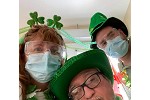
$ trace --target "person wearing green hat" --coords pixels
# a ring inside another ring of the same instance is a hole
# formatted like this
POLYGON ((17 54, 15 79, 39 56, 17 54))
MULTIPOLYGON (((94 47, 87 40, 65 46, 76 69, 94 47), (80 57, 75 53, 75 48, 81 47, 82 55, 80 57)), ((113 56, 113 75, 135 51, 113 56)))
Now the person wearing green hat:
POLYGON ((99 12, 96 12, 91 18, 89 29, 90 34, 92 41, 92 42, 96 42, 96 44, 91 44, 91 48, 94 49, 100 49, 104 50, 107 55, 112 57, 114 58, 118 58, 118 59, 121 63, 122 66, 123 64, 123 68, 121 69, 126 69, 126 71, 128 75, 130 82, 131 80, 131 40, 132 39, 128 38, 128 30, 126 26, 122 21, 117 18, 113 17, 108 18, 103 14, 99 12))
POLYGON ((73 57, 66 61, 66 62, 64 65, 64 66, 57 70, 57 71, 50 82, 51 90, 55 96, 55 99, 58 100, 88 100, 121 100, 121 98, 120 98, 114 94, 113 87, 113 80, 114 82, 111 66, 107 57, 103 50, 96 49, 94 50, 90 50, 82 53, 73 57))

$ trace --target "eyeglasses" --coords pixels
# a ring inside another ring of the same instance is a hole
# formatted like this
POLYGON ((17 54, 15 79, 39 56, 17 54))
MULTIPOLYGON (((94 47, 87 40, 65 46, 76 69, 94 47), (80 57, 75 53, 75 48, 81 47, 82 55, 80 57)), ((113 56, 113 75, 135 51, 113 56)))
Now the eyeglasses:
POLYGON ((89 89, 93 89, 98 86, 101 81, 100 76, 97 74, 102 74, 99 72, 97 72, 88 77, 86 81, 81 85, 71 90, 68 95, 70 96, 68 97, 73 99, 74 100, 74 99, 77 100, 81 99, 85 94, 84 86, 85 88, 85 86, 89 88, 89 89))
POLYGON ((41 42, 37 41, 28 41, 30 42, 26 42, 25 47, 25 54, 30 55, 30 54, 43 53, 47 51, 50 51, 52 55, 57 55, 63 57, 61 58, 65 58, 66 54, 66 50, 65 47, 62 46, 52 42, 46 41, 39 41, 41 42))
POLYGON ((112 30, 108 33, 107 34, 106 39, 104 39, 98 43, 97 44, 98 49, 99 48, 103 48, 101 49, 105 48, 106 44, 107 46, 107 40, 111 40, 117 36, 115 35, 117 35, 120 34, 118 30, 116 28, 112 28, 112 30), (118 34, 116 34, 116 33, 117 33, 118 34))

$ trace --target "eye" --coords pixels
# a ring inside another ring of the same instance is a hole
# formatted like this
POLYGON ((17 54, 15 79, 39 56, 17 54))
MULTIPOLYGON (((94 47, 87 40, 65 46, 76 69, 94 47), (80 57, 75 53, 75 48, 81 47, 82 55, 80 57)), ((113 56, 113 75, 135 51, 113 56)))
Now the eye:
POLYGON ((60 55, 59 48, 59 47, 54 46, 50 48, 52 54, 55 55, 60 55))
POLYGON ((115 35, 114 36, 115 33, 114 32, 110 34, 109 39, 112 40, 113 39, 115 35))
POLYGON ((107 42, 106 41, 102 41, 101 46, 103 49, 107 44, 107 42))
POLYGON ((54 55, 59 55, 61 54, 57 51, 53 50, 50 52, 54 55))
POLYGON ((72 97, 73 96, 74 97, 80 94, 81 90, 82 91, 80 87, 76 88, 71 92, 72 97))
POLYGON ((112 40, 114 38, 115 34, 116 31, 114 30, 110 32, 107 36, 107 40, 112 40))
POLYGON ((97 75, 93 75, 87 79, 86 84, 87 85, 92 88, 93 87, 95 87, 99 80, 98 76, 97 75))
POLYGON ((93 76, 92 76, 87 80, 86 84, 88 85, 95 81, 97 79, 93 76))
POLYGON ((33 49, 34 54, 35 53, 39 53, 43 52, 43 48, 41 47, 37 47, 33 49))

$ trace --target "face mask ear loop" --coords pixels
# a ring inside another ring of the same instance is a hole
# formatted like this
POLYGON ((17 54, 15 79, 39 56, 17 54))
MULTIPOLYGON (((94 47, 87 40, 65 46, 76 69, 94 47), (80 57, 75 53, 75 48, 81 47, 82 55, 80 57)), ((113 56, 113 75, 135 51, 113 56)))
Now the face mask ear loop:
MULTIPOLYGON (((127 40, 129 44, 130 37, 131 36, 128 37, 124 40, 127 40)), ((117 30, 119 34, 120 37, 121 35, 121 33, 117 30)))

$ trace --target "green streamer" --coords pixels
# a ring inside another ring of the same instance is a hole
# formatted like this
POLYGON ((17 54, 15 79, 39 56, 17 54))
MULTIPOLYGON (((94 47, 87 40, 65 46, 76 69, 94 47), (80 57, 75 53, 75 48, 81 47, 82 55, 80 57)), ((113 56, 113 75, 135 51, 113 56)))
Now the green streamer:
POLYGON ((23 30, 31 27, 28 26, 26 27, 21 28, 18 30, 23 30))
POLYGON ((85 42, 85 44, 96 44, 96 42, 85 42))
POLYGON ((26 32, 30 29, 29 25, 28 27, 26 27, 19 29, 19 34, 26 32))
POLYGON ((74 38, 65 31, 62 29, 57 31, 61 31, 58 33, 60 33, 67 38, 72 41, 82 46, 87 49, 90 49, 90 47, 82 42, 74 38))
POLYGON ((23 35, 19 40, 19 44, 21 44, 25 41, 24 40, 25 35, 23 35))

